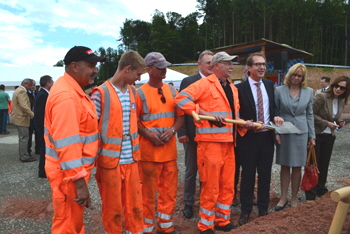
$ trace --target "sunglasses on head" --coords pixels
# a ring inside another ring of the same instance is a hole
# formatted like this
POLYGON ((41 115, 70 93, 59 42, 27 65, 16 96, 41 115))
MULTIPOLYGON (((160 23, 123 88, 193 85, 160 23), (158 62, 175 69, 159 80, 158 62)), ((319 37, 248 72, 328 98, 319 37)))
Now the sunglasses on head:
POLYGON ((162 95, 160 99, 162 102, 162 103, 166 103, 166 99, 161 88, 158 88, 158 94, 162 95))
POLYGON ((339 84, 334 84, 334 88, 338 89, 338 87, 341 91, 345 91, 347 88, 343 86, 337 85, 339 84))

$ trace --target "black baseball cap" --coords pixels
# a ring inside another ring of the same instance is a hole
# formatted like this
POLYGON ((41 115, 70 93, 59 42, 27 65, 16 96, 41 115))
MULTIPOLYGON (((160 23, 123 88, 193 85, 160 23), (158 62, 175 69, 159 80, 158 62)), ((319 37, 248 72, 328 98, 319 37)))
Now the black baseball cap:
POLYGON ((94 54, 93 50, 90 49, 90 48, 82 46, 75 46, 69 50, 65 56, 64 60, 65 65, 68 65, 73 62, 77 62, 82 60, 90 62, 103 62, 107 59, 104 57, 100 57, 94 54))

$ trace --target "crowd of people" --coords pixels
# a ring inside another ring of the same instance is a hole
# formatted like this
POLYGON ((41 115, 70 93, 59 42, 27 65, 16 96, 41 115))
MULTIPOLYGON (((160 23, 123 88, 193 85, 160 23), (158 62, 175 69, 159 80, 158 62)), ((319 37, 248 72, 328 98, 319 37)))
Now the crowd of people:
MULTIPOLYGON (((102 219, 105 233, 154 233, 164 233, 179 234, 174 221, 178 179, 176 135, 185 148, 184 215, 188 220, 193 217, 198 170, 200 185, 198 230, 203 234, 213 234, 215 229, 227 232, 237 227, 231 221, 231 207, 238 199, 241 205, 241 212, 238 222, 241 226, 249 222, 253 204, 257 204, 259 217, 267 215, 270 198, 271 169, 276 146, 276 163, 281 165, 281 198, 274 210, 279 211, 287 207, 288 190, 291 183, 291 208, 298 205, 297 195, 299 190, 303 166, 305 166, 308 147, 315 147, 320 172, 318 184, 311 191, 305 191, 307 200, 314 200, 328 191, 326 187, 327 173, 335 138, 334 131, 346 124, 339 118, 348 100, 350 92, 350 79, 344 76, 338 77, 330 84, 330 78, 324 76, 321 81, 329 84, 314 95, 312 89, 307 87, 308 76, 306 67, 299 63, 291 67, 286 75, 282 86, 275 88, 273 82, 264 78, 266 69, 266 59, 263 53, 253 53, 247 58, 244 72, 246 79, 235 86, 229 79, 234 68, 233 63, 239 58, 220 51, 215 54, 205 49, 198 57, 198 74, 183 79, 179 90, 163 82, 169 63, 161 53, 151 51, 144 59, 135 51, 127 51, 120 58, 118 68, 113 77, 93 89, 89 98, 82 89, 93 82, 98 72, 97 63, 106 61, 87 47, 75 46, 68 51, 64 59, 65 73, 53 84, 51 76, 43 76, 40 80, 41 89, 35 93, 35 80, 25 78, 12 97, 13 110, 12 117, 13 124, 17 126, 19 139, 19 157, 22 162, 34 162, 28 143, 34 129, 37 140, 35 151, 40 154, 39 177, 48 178, 51 187, 54 212, 52 223, 52 233, 84 233, 84 209, 92 206, 88 186, 92 168, 96 167, 96 179, 102 202, 102 219), (276 134, 269 126, 271 121, 277 126, 283 125, 284 121, 292 122, 301 132, 295 134, 276 134), (149 81, 137 89, 133 84, 146 71, 149 75, 149 81), (256 201, 254 193, 256 174, 258 179, 256 201), (202 118, 198 121, 193 121, 193 114, 202 118), (239 125, 226 120, 241 120, 239 125)), ((7 103, 0 102, 1 115, 12 100, 3 93, 4 87, 0 86, 0 95, 7 103)), ((7 134, 6 125, 1 124, 1 134, 7 134)))

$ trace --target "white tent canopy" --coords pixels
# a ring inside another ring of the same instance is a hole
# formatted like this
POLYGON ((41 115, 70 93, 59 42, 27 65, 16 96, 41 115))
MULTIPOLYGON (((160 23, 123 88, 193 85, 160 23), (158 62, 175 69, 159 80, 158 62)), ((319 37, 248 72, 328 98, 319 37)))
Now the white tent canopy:
MULTIPOLYGON (((188 75, 178 72, 168 68, 167 70, 166 77, 164 80, 163 78, 163 82, 166 83, 172 82, 175 85, 173 86, 179 90, 180 86, 180 84, 183 78, 188 77, 188 75)), ((141 80, 135 82, 137 87, 141 86, 143 84, 148 82, 149 78, 149 74, 147 72, 141 75, 141 80)))

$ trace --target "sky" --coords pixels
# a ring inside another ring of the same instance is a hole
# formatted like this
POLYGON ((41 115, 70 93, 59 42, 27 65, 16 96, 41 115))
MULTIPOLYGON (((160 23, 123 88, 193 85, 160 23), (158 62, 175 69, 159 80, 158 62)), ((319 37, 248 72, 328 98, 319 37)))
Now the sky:
POLYGON ((117 49, 120 29, 123 25, 124 19, 142 20, 150 22, 153 15, 156 9, 164 13, 170 11, 179 13, 184 17, 198 9, 196 7, 198 4, 196 0, 178 0, 174 1, 162 0, 151 0, 147 1, 143 0, 0 0, 0 47, 2 55, 0 57, 0 69, 8 67, 33 67, 48 66, 52 67, 57 61, 62 60, 69 49, 76 45, 86 46, 96 51, 100 47, 117 49))

